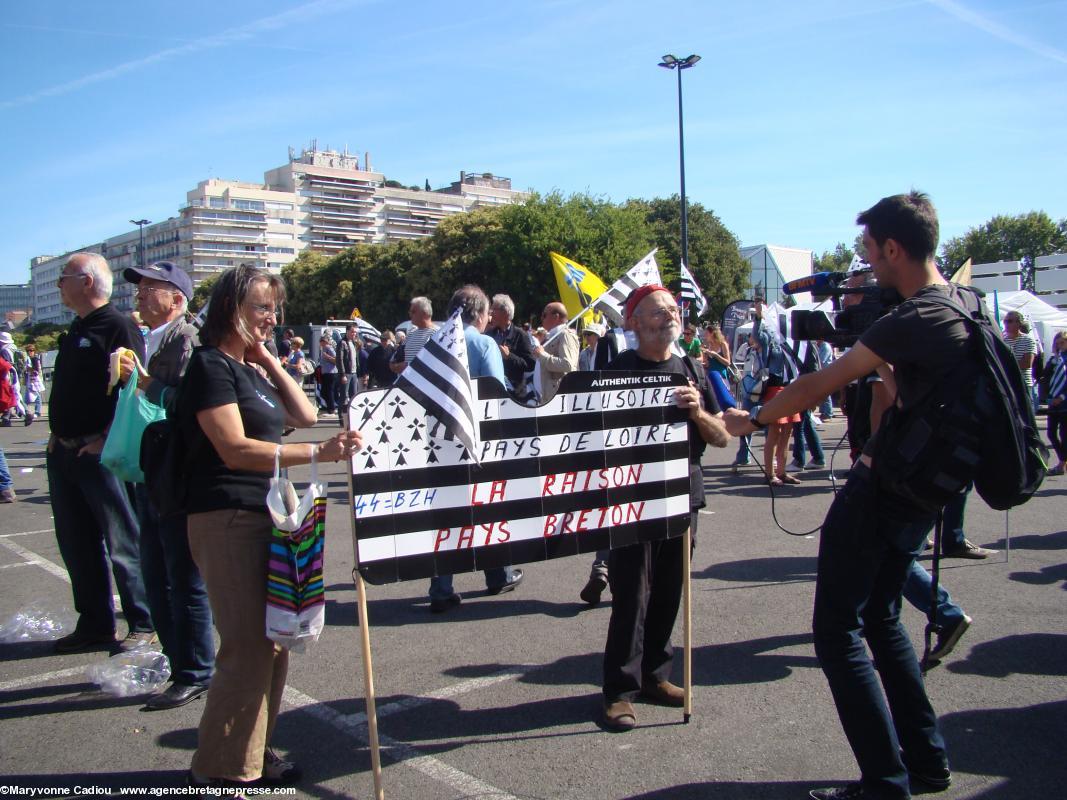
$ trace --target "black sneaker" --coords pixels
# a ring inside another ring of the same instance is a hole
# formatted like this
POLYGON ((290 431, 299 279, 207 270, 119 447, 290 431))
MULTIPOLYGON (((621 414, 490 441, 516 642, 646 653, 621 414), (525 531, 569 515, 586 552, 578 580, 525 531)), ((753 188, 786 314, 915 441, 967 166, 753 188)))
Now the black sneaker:
POLYGON ((433 613, 443 613, 450 610, 461 603, 462 599, 459 594, 454 593, 449 596, 441 598, 432 598, 430 604, 430 611, 433 613))
POLYGON ((908 769, 909 778, 913 781, 916 781, 935 791, 942 791, 948 788, 951 784, 951 771, 946 767, 942 767, 935 771, 925 770, 921 772, 908 769))
POLYGON ((523 580, 523 569, 514 569, 511 578, 505 583, 500 586, 487 588, 487 594, 493 596, 513 591, 523 580))
POLYGON ((74 632, 56 640, 54 644, 54 651, 59 654, 68 654, 102 646, 113 647, 116 643, 114 633, 104 634, 93 634, 75 630, 74 632))
POLYGON ((937 640, 929 655, 930 660, 941 661, 951 653, 962 636, 970 626, 972 619, 965 614, 954 624, 943 628, 937 636, 937 640))
POLYGON ((606 577, 598 574, 590 577, 586 584, 580 592, 580 596, 581 600, 590 605, 596 605, 600 602, 602 593, 607 587, 608 583, 606 577))
POLYGON ((840 787, 812 790, 808 794, 812 800, 862 800, 867 797, 860 783, 853 783, 844 787, 840 787))

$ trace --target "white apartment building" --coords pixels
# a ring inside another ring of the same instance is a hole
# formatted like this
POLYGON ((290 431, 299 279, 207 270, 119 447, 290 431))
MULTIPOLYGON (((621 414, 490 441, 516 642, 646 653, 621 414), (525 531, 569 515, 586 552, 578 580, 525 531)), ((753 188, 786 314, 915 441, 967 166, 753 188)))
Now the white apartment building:
MULTIPOLYGON (((319 150, 314 144, 297 155, 291 148, 288 164, 265 172, 263 184, 213 178, 199 182, 188 194, 176 217, 144 226, 144 263, 170 259, 188 272, 196 284, 221 271, 243 263, 257 264, 277 272, 306 248, 333 254, 359 243, 382 243, 430 236, 441 219, 479 207, 521 202, 527 193, 512 190, 510 180, 487 174, 461 172, 459 181, 435 192, 386 185, 385 174, 371 170, 367 153, 362 161, 345 151, 319 150)), ((59 256, 40 256, 30 260, 35 322, 67 324, 74 316, 60 303, 56 279, 70 253, 59 256)), ((141 263, 141 232, 136 229, 79 249, 104 254, 115 273, 114 304, 125 311, 134 308, 131 288, 122 278, 122 270, 141 263)))

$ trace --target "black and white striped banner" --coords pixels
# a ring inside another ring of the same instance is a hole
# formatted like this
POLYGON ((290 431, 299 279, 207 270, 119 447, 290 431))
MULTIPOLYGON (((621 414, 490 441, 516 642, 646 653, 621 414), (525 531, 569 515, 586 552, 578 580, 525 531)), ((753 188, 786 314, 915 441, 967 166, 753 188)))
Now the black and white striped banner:
POLYGON ((610 288, 599 297, 593 305, 594 309, 605 314, 615 326, 623 326, 623 310, 626 300, 634 289, 649 284, 660 284, 661 280, 655 256, 656 250, 653 250, 626 273, 612 284, 610 288))
POLYGON ((689 444, 686 413, 673 404, 673 388, 686 384, 683 376, 655 373, 574 372, 566 377, 553 401, 538 409, 517 405, 494 379, 482 378, 472 382, 480 443, 478 465, 459 441, 446 439, 431 416, 410 395, 395 391, 381 403, 386 390, 359 393, 351 408, 350 425, 363 431, 365 446, 352 460, 356 560, 362 576, 371 583, 387 583, 549 559, 682 535, 690 520, 689 444))
POLYGON ((707 307, 707 301, 691 273, 683 262, 680 265, 680 298, 682 302, 693 304, 697 313, 693 316, 698 317, 704 313, 707 307))

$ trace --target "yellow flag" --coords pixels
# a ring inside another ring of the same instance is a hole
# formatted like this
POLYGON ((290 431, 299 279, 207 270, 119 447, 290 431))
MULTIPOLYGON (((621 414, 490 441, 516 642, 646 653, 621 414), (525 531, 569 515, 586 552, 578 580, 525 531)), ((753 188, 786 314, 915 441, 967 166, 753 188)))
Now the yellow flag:
MULTIPOLYGON (((555 252, 551 252, 550 255, 561 300, 565 305, 569 317, 573 318, 607 290, 607 286, 587 268, 555 252)), ((587 324, 594 321, 597 315, 591 311, 583 315, 583 321, 587 324)))

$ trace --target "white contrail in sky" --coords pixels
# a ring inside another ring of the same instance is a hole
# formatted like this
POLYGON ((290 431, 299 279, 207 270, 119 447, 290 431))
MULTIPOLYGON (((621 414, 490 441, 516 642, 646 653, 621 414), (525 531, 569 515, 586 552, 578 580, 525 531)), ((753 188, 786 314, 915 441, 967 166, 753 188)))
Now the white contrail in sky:
POLYGON ((1036 41, 1028 37, 1018 33, 972 10, 953 0, 927 0, 933 5, 940 8, 954 17, 995 37, 1018 46, 1032 54, 1048 58, 1067 65, 1067 53, 1054 47, 1036 41))
POLYGON ((90 85, 113 79, 154 64, 191 53, 246 41, 264 33, 319 16, 333 13, 357 2, 364 2, 368 0, 315 0, 300 6, 181 45, 164 49, 144 57, 130 61, 12 99, 0 101, 0 110, 31 104, 44 99, 70 93, 90 85))

